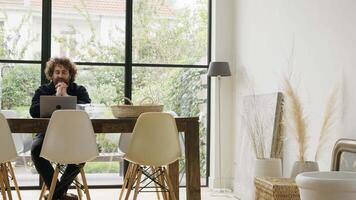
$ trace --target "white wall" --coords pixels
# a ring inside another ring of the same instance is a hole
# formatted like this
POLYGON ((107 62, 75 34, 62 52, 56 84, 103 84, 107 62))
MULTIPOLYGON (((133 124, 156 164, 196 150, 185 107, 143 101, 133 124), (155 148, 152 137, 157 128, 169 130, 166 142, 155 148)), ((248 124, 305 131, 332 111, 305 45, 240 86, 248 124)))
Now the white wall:
MULTIPOLYGON (((226 43, 230 42, 234 44, 232 48, 233 52, 232 58, 229 57, 229 53, 224 46, 216 45, 215 51, 224 54, 231 61, 234 74, 232 80, 233 90, 231 94, 224 93, 224 98, 232 99, 232 110, 225 111, 232 114, 232 133, 234 140, 231 150, 235 156, 233 165, 234 177, 238 176, 247 172, 236 170, 242 159, 247 154, 239 152, 242 144, 243 135, 239 132, 240 126, 240 109, 241 95, 249 94, 248 85, 253 85, 255 93, 267 93, 279 91, 281 87, 281 79, 291 70, 295 76, 293 83, 298 89, 298 93, 303 103, 309 123, 308 131, 311 135, 312 147, 308 152, 307 159, 313 159, 313 148, 321 126, 325 105, 333 87, 339 83, 341 92, 338 98, 341 102, 339 109, 342 114, 341 125, 334 128, 334 134, 340 133, 340 137, 356 138, 356 88, 356 29, 356 0, 300 0, 296 1, 290 0, 240 0, 232 1, 225 0, 216 2, 225 8, 228 16, 233 6, 233 19, 227 21, 222 17, 226 13, 218 13, 216 24, 229 22, 232 26, 222 25, 231 38, 225 39, 226 35, 215 36, 226 43), (250 79, 250 84, 245 80, 250 79)), ((290 166, 296 158, 296 151, 288 145, 285 150, 289 154, 285 164, 285 175, 289 175, 290 166)), ((323 160, 320 164, 322 169, 328 169, 331 147, 323 154, 323 160)), ((234 185, 235 195, 241 195, 241 182, 236 178, 234 185)), ((293 143, 294 139, 291 134, 287 133, 286 143, 293 143)), ((246 195, 242 199, 250 200, 251 196, 246 195)), ((249 190, 252 185, 245 185, 249 190)))

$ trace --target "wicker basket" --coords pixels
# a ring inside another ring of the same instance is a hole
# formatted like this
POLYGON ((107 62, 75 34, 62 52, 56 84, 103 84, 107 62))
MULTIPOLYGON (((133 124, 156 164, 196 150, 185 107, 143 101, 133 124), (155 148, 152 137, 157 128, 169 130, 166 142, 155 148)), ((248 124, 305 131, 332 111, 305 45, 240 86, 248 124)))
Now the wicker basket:
POLYGON ((163 105, 157 104, 154 103, 152 99, 153 98, 148 97, 144 98, 141 102, 140 105, 133 105, 132 101, 129 99, 125 97, 124 99, 128 100, 129 101, 131 105, 112 105, 111 108, 112 114, 113 112, 114 117, 118 118, 127 117, 138 117, 141 113, 148 112, 162 112, 163 110, 163 105), (143 103, 147 100, 150 100, 150 103, 147 104, 143 103))
POLYGON ((254 181, 256 189, 256 200, 300 200, 299 190, 298 187, 293 179, 285 178, 262 177, 256 177, 254 181))

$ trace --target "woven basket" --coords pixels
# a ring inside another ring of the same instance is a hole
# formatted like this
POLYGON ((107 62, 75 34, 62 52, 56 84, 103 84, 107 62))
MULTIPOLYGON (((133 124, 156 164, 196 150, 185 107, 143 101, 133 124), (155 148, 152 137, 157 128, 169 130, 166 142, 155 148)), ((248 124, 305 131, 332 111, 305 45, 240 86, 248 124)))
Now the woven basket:
POLYGON ((131 105, 113 105, 111 106, 111 110, 114 116, 114 117, 118 118, 127 117, 138 117, 141 113, 148 112, 162 112, 163 110, 163 105, 157 104, 155 104, 152 98, 148 97, 144 98, 140 103, 139 105, 133 105, 132 101, 129 99, 125 97, 124 99, 125 99, 130 102, 131 105), (150 103, 147 104, 143 103, 147 100, 150 100, 150 103))
POLYGON ((254 181, 256 189, 256 200, 300 200, 299 190, 294 180, 293 179, 285 178, 262 177, 256 177, 254 181))

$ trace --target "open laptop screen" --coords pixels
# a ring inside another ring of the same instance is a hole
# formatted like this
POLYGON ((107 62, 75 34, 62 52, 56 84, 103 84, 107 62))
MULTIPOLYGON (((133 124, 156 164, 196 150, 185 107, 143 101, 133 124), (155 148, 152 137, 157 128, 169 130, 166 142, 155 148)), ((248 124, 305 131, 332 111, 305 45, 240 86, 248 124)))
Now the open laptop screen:
POLYGON ((52 113, 56 110, 65 109, 76 109, 77 97, 75 96, 40 96, 40 117, 43 118, 47 118, 51 117, 52 113))

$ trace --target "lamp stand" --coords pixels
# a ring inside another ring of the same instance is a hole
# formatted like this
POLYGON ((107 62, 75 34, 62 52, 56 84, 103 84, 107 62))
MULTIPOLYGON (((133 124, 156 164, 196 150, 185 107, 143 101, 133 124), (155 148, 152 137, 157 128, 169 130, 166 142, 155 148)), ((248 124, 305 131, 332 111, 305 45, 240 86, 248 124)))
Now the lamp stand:
POLYGON ((218 140, 218 155, 219 157, 218 162, 219 160, 218 168, 219 184, 219 188, 214 188, 213 190, 214 194, 211 195, 215 196, 231 196, 228 194, 232 192, 231 190, 224 187, 222 183, 222 172, 221 174, 222 168, 222 161, 221 154, 222 156, 221 149, 221 107, 221 76, 217 76, 218 92, 218 132, 217 136, 218 140))

